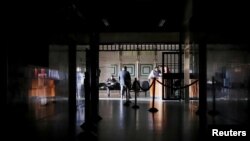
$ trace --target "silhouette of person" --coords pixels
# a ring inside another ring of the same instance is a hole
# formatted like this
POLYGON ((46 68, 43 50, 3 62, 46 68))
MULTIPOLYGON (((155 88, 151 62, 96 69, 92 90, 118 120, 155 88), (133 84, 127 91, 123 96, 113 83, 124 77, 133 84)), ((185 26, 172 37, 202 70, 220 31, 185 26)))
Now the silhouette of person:
POLYGON ((140 90, 140 85, 138 80, 136 79, 138 78, 134 78, 134 81, 132 85, 132 89, 136 92, 134 93, 138 95, 138 93, 140 90))
POLYGON ((81 94, 83 83, 84 77, 82 72, 77 72, 77 98, 81 98, 81 94))
POLYGON ((127 95, 128 93, 129 98, 130 97, 129 90, 131 86, 131 78, 130 74, 127 70, 127 68, 125 65, 123 68, 119 73, 120 90, 121 98, 125 97, 124 96, 125 91, 127 95))
POLYGON ((115 88, 116 84, 117 84, 117 80, 115 79, 113 75, 111 75, 111 77, 106 80, 106 84, 107 94, 109 98, 110 96, 110 90, 115 88))

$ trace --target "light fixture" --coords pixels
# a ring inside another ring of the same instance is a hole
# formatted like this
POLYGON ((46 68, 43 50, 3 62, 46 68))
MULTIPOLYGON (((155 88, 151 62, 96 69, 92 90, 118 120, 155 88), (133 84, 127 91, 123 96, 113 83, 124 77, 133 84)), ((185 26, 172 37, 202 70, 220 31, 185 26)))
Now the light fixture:
POLYGON ((165 25, 166 20, 165 19, 161 19, 158 25, 159 27, 163 27, 164 23, 165 25))
POLYGON ((109 25, 109 23, 107 19, 102 19, 102 21, 107 28, 109 25))

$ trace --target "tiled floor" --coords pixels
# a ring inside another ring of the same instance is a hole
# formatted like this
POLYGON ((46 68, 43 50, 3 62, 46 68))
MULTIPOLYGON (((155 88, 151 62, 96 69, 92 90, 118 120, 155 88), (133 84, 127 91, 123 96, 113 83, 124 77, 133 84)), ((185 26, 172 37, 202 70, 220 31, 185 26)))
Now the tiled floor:
MULTIPOLYGON (((93 126, 97 129, 90 133, 96 138, 88 139, 92 141, 95 139, 99 141, 172 141, 193 141, 198 140, 199 128, 199 118, 196 114, 198 107, 198 101, 190 101, 188 104, 183 101, 163 101, 157 98, 154 106, 159 112, 153 113, 148 110, 152 107, 152 99, 143 93, 140 94, 137 103, 140 109, 133 109, 132 107, 135 103, 134 98, 131 99, 132 103, 128 106, 124 105, 125 100, 121 99, 118 91, 111 94, 111 97, 107 97, 106 92, 100 92, 99 109, 99 115, 103 118, 93 126)), ((75 137, 69 137, 68 135, 70 131, 68 109, 68 102, 67 98, 58 98, 53 100, 48 100, 37 98, 32 100, 27 104, 17 104, 14 106, 8 108, 5 121, 6 121, 7 125, 2 127, 4 130, 3 135, 7 137, 9 141, 17 138, 22 140, 51 141, 63 141, 72 140, 78 141, 87 140, 86 132, 80 127, 85 121, 85 104, 84 99, 77 99, 77 108, 75 129, 75 137)), ((208 113, 208 124, 227 124, 229 125, 248 124, 247 107, 247 100, 218 100, 216 107, 220 114, 213 119, 208 113)), ((208 111, 213 109, 211 101, 208 101, 208 111)))

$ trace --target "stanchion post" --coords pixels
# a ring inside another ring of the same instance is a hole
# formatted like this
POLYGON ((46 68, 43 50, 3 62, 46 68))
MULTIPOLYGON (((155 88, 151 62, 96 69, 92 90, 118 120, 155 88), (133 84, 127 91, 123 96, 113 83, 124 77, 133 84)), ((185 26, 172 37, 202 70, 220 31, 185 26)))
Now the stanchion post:
POLYGON ((135 103, 132 107, 132 108, 137 109, 140 107, 137 105, 137 93, 136 84, 138 84, 138 81, 135 81, 135 85, 134 89, 135 95, 135 103))
POLYGON ((153 95, 152 104, 152 108, 149 109, 150 112, 154 112, 153 113, 158 111, 159 110, 154 107, 155 97, 155 88, 156 82, 156 78, 154 78, 153 81, 153 95))

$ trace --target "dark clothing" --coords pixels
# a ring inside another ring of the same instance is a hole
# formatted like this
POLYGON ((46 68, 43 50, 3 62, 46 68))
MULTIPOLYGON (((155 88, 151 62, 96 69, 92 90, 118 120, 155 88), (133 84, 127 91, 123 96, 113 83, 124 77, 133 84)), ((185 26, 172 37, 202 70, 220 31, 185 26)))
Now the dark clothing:
POLYGON ((135 92, 139 92, 140 90, 140 86, 139 81, 135 80, 133 83, 132 88, 135 92))
POLYGON ((120 87, 121 97, 123 97, 125 92, 130 96, 129 90, 131 87, 131 77, 129 72, 125 70, 123 70, 119 72, 119 77, 120 87))
POLYGON ((128 87, 129 86, 131 86, 131 77, 129 72, 125 70, 123 70, 119 72, 119 80, 121 85, 124 85, 128 87))

